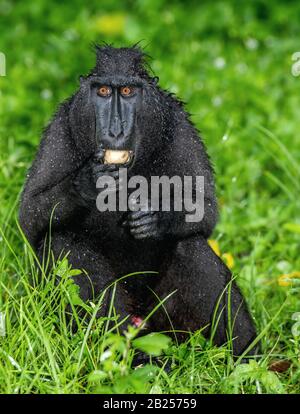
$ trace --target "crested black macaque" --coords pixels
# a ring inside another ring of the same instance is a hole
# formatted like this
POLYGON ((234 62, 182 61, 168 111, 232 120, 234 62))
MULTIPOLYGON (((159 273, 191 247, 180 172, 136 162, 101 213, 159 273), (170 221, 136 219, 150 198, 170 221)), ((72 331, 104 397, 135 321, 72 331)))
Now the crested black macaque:
MULTIPOLYGON (((51 247, 55 258, 69 252, 68 259, 74 268, 83 269, 88 273, 75 277, 75 282, 79 284, 81 297, 85 300, 91 300, 116 279, 133 272, 140 272, 139 275, 129 277, 118 283, 114 303, 120 318, 128 317, 126 325, 146 316, 163 298, 174 292, 147 322, 149 331, 193 331, 205 327, 206 336, 210 334, 210 326, 217 305, 218 325, 213 338, 216 345, 222 344, 229 339, 228 321, 231 319, 234 354, 240 355, 255 337, 255 329, 239 289, 231 279, 230 271, 207 243, 217 221, 217 206, 212 168, 204 146, 181 101, 159 87, 157 77, 151 76, 144 53, 137 47, 117 48, 105 45, 96 47, 96 65, 89 75, 80 78, 79 90, 61 105, 44 133, 37 155, 29 172, 21 200, 20 224, 30 243, 41 259, 52 213, 51 247), (120 191, 119 167, 127 168, 128 179, 138 174, 150 181, 152 176, 204 176, 204 215, 201 221, 190 222, 185 219, 187 211, 153 211, 152 206, 135 211, 98 211, 96 204, 97 197, 102 190, 96 187, 97 180, 104 175, 117 179, 116 191, 120 191), (105 159, 105 152, 110 152, 115 163, 105 159), (120 162, 115 154, 121 154, 125 162, 120 162), (145 271, 153 271, 158 273, 149 274, 145 271)), ((107 303, 101 307, 101 314, 106 314, 110 299, 107 294, 107 303)))

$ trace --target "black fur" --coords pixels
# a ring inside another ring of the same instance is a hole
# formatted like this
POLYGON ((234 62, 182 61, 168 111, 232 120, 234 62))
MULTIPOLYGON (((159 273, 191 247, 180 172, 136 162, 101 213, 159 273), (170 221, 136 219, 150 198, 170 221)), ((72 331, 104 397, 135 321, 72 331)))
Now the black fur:
MULTIPOLYGON (((212 169, 205 148, 182 103, 173 96, 157 86, 157 79, 150 76, 145 64, 145 57, 138 47, 117 49, 109 46, 97 47, 97 64, 89 75, 81 78, 80 88, 73 96, 62 104, 45 132, 35 160, 30 171, 22 197, 20 212, 20 223, 31 244, 41 257, 44 241, 49 228, 50 216, 55 205, 52 227, 52 247, 55 257, 70 250, 69 259, 74 268, 84 268, 92 279, 93 287, 86 276, 80 276, 75 279, 80 286, 81 296, 85 301, 93 297, 93 290, 97 294, 115 279, 132 272, 158 271, 158 275, 146 274, 128 278, 118 286, 115 307, 121 316, 136 314, 144 316, 156 305, 158 296, 161 300, 171 292, 176 291, 154 315, 147 326, 151 330, 171 330, 170 319, 175 329, 186 331, 194 331, 209 324, 219 297, 231 279, 230 271, 208 245, 207 238, 211 235, 217 220, 217 207, 212 169), (101 213, 97 210, 95 201, 97 194, 95 183, 97 178, 104 174, 116 175, 116 168, 97 163, 95 155, 99 149, 95 135, 95 113, 89 87, 92 81, 100 77, 111 85, 128 84, 139 85, 143 91, 143 103, 137 115, 137 123, 135 157, 132 167, 128 169, 128 175, 142 175, 149 179, 152 175, 161 176, 188 175, 205 177, 205 216, 199 223, 185 223, 184 212, 107 212, 101 213)), ((233 281, 231 292, 232 321, 235 319, 233 333, 235 354, 240 354, 255 337, 255 329, 239 290, 233 281)), ((228 338, 226 333, 228 316, 226 309, 222 314, 214 339, 216 344, 223 344, 228 338)), ((220 309, 227 304, 227 292, 220 303, 220 309)))

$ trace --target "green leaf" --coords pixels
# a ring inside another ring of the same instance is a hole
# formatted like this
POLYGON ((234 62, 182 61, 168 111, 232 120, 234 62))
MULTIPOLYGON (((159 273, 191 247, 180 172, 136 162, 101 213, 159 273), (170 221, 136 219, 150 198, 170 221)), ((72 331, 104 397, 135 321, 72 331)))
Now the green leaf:
POLYGON ((105 372, 101 370, 95 370, 89 374, 88 378, 88 382, 90 383, 94 383, 99 382, 107 377, 108 374, 105 372))
POLYGON ((294 223, 288 222, 290 223, 285 223, 283 226, 283 228, 290 231, 294 233, 300 234, 300 224, 296 223, 294 223))
POLYGON ((161 387, 157 384, 153 385, 149 392, 149 394, 163 394, 163 391, 161 387))
POLYGON ((70 302, 74 305, 79 305, 84 307, 88 306, 81 300, 79 292, 80 292, 80 288, 71 278, 67 286, 67 291, 69 295, 70 302))
POLYGON ((72 269, 69 271, 69 275, 72 276, 77 276, 83 273, 82 272, 82 271, 78 269, 72 269))
POLYGON ((147 381, 150 379, 154 378, 156 373, 159 371, 159 368, 156 366, 148 364, 145 365, 145 366, 135 369, 131 375, 131 379, 132 378, 139 380, 147 381))
POLYGON ((261 377, 261 381, 262 383, 268 391, 268 392, 277 393, 281 393, 285 391, 281 382, 275 373, 270 371, 265 371, 267 372, 262 373, 261 377))
POLYGON ((158 333, 151 333, 151 334, 138 338, 132 341, 132 343, 133 347, 138 349, 150 355, 157 356, 161 355, 162 351, 168 348, 171 342, 171 339, 165 335, 158 333))
POLYGON ((69 266, 68 259, 66 258, 62 259, 64 260, 58 261, 57 265, 58 265, 56 270, 55 271, 56 275, 62 278, 63 278, 68 271, 69 270, 69 266))
POLYGON ((110 351, 114 354, 115 354, 115 352, 123 353, 125 351, 126 347, 126 342, 124 336, 122 336, 118 334, 110 334, 103 342, 103 347, 105 348, 109 348, 110 351))

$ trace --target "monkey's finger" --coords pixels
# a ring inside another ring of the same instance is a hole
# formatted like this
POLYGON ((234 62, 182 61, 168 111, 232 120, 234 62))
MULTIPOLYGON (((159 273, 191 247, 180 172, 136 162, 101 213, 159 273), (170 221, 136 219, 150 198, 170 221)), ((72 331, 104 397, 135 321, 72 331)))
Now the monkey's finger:
POLYGON ((104 170, 107 171, 112 172, 110 171, 115 171, 119 172, 120 166, 121 165, 115 164, 104 164, 104 170))
POLYGON ((108 172, 104 171, 106 172, 100 172, 99 176, 104 177, 111 177, 116 180, 117 180, 119 175, 118 171, 108 172))
POLYGON ((134 228, 139 227, 144 225, 153 224, 157 222, 158 218, 157 216, 145 216, 137 220, 135 220, 129 219, 128 222, 129 227, 134 228))
POLYGON ((135 235, 143 233, 148 233, 154 230, 154 226, 156 229, 156 225, 155 227, 152 223, 150 224, 143 225, 139 227, 135 227, 130 229, 130 233, 133 235, 135 235))
POLYGON ((155 214, 157 212, 150 210, 145 211, 141 210, 137 210, 139 211, 134 211, 130 213, 130 219, 132 219, 136 220, 142 217, 149 215, 151 216, 155 214))
POLYGON ((153 230, 151 231, 150 231, 138 234, 134 234, 133 237, 136 239, 140 240, 148 238, 151 238, 157 236, 157 230, 153 230))
POLYGON ((94 173, 94 179, 96 182, 99 178, 106 177, 110 177, 117 181, 119 180, 119 175, 118 171, 113 171, 115 172, 100 172, 94 173))
POLYGON ((114 178, 118 176, 119 172, 117 171, 104 171, 100 169, 95 169, 93 172, 94 176, 98 177, 102 176, 101 177, 109 176, 107 177, 112 177, 114 178))
POLYGON ((152 217, 154 212, 144 211, 146 212, 142 212, 138 211, 140 212, 129 212, 127 217, 122 223, 123 226, 128 226, 130 222, 132 222, 144 218, 142 217, 147 217, 151 216, 152 217), (139 214, 133 214, 135 213, 141 213, 139 214))
POLYGON ((99 162, 103 162, 104 159, 105 151, 102 149, 101 149, 95 153, 93 158, 94 162, 101 163, 99 162))
POLYGON ((150 211, 151 209, 148 203, 141 204, 139 198, 140 197, 136 198, 131 196, 128 202, 129 206, 129 207, 133 209, 133 211, 137 211, 141 210, 146 211, 150 211))
POLYGON ((114 172, 118 173, 120 168, 113 164, 105 164, 95 163, 93 166, 93 172, 96 173, 102 173, 102 174, 106 173, 110 173, 114 172))
POLYGON ((116 180, 114 185, 109 185, 104 188, 101 188, 100 191, 101 191, 105 190, 106 194, 115 193, 113 192, 121 191, 125 188, 122 180, 116 180))

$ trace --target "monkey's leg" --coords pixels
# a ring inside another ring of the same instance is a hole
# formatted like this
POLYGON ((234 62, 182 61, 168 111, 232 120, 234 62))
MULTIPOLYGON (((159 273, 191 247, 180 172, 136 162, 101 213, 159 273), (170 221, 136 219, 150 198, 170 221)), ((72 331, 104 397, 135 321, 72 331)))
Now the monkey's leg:
MULTIPOLYGON (((103 255, 99 252, 97 252, 85 241, 73 233, 54 233, 51 238, 51 251, 53 252, 55 260, 62 258, 68 253, 68 260, 74 269, 83 269, 87 272, 88 276, 84 273, 74 277, 74 282, 80 286, 80 296, 83 301, 96 300, 98 295, 104 291, 104 289, 111 285, 116 279, 113 271, 103 255)), ((130 301, 128 295, 119 283, 117 285, 113 303, 117 314, 120 315, 120 320, 126 317, 130 314, 130 301)), ((112 285, 109 289, 104 298, 97 316, 102 316, 107 315, 109 309, 113 287, 112 285)), ((130 323, 128 318, 121 328, 124 329, 130 323)), ((43 245, 40 250, 39 258, 42 257, 43 245)))
MULTIPOLYGON (((233 341, 233 350, 235 355, 240 355, 254 339, 256 334, 254 326, 241 293, 235 283, 231 282, 231 274, 229 270, 221 260, 208 245, 206 240, 200 236, 195 236, 178 242, 175 248, 163 265, 160 272, 161 280, 155 290, 160 299, 164 298, 170 293, 177 290, 163 305, 167 312, 175 330, 194 331, 208 325, 210 326, 203 332, 207 337, 211 331, 211 324, 218 301, 224 291, 218 310, 216 319, 220 318, 213 339, 215 344, 220 345, 228 341, 230 337, 230 330, 233 341), (231 320, 231 330, 229 320, 231 320)), ((152 319, 151 328, 158 331, 172 329, 170 322, 162 306, 152 319)))

